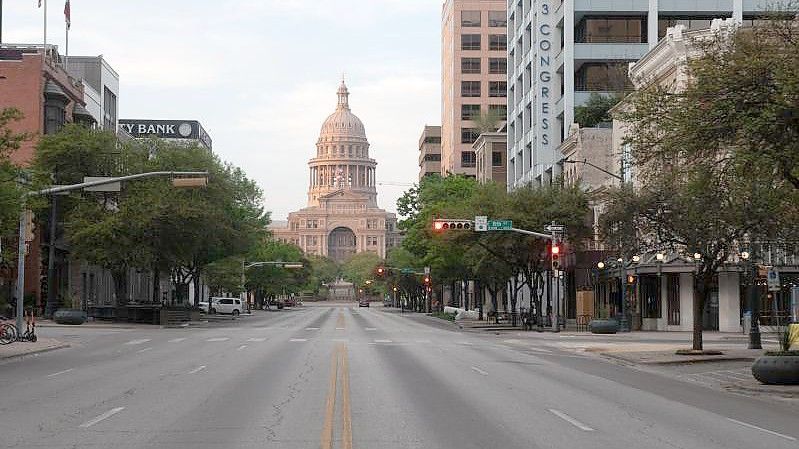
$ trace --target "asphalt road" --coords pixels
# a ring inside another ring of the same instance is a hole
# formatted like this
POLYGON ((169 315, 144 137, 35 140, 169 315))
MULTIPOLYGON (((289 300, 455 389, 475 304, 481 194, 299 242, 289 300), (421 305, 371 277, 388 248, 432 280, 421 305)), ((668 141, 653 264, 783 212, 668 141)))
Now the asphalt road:
POLYGON ((447 448, 747 448, 799 448, 799 412, 787 404, 734 395, 550 347, 520 349, 503 344, 501 337, 462 332, 447 325, 373 308, 324 305, 261 314, 204 328, 166 329, 139 327, 132 329, 46 328, 40 334, 70 341, 72 348, 0 363, 0 447, 5 448, 447 448))

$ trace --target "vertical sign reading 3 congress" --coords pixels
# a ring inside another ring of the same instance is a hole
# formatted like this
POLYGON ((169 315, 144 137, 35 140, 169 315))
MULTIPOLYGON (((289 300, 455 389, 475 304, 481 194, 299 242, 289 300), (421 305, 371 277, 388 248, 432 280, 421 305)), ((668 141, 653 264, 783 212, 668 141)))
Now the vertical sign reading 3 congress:
POLYGON ((538 0, 539 8, 536 19, 537 23, 536 50, 537 55, 535 67, 535 83, 538 87, 536 91, 536 98, 537 107, 535 112, 537 127, 536 138, 537 154, 549 154, 554 122, 552 115, 553 106, 550 100, 553 96, 552 84, 553 72, 553 42, 555 38, 552 20, 554 14, 551 7, 552 0, 538 0))

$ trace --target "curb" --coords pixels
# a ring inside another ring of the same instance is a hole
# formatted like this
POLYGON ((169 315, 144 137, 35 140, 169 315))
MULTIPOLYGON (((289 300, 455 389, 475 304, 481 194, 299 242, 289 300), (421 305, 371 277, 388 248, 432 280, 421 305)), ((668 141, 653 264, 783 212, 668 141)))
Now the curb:
POLYGON ((0 363, 13 360, 25 358, 31 356, 53 351, 68 348, 72 346, 67 343, 62 343, 58 345, 46 348, 43 348, 24 353, 7 356, 0 356, 0 363))
POLYGON ((746 357, 742 356, 736 357, 727 357, 721 356, 714 358, 689 359, 683 360, 646 361, 635 361, 613 353, 603 352, 598 352, 599 355, 628 363, 643 365, 681 365, 705 363, 715 362, 746 361, 754 362, 755 358, 753 357, 746 357))

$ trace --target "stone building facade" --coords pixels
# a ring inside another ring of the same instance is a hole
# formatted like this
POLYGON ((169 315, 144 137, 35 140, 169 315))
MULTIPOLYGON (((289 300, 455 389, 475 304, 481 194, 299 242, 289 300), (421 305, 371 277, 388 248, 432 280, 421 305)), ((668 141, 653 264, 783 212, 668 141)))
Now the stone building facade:
POLYGON ((271 228, 276 239, 299 246, 308 255, 316 255, 328 257, 338 262, 343 262, 356 253, 372 252, 384 259, 388 247, 396 245, 399 241, 395 215, 380 208, 377 203, 376 178, 376 161, 369 156, 369 145, 362 121, 351 112, 349 105, 349 92, 343 80, 337 92, 338 100, 336 109, 323 123, 318 141, 316 154, 309 162, 308 206, 289 214, 287 222, 271 228))

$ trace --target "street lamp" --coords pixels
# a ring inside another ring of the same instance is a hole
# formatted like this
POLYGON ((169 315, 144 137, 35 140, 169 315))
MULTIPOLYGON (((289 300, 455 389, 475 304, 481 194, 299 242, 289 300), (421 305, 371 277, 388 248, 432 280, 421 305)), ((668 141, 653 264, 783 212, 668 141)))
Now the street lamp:
POLYGON ((761 336, 759 326, 759 301, 756 283, 757 281, 757 269, 752 259, 752 255, 747 251, 743 251, 740 255, 741 259, 744 260, 745 266, 748 270, 747 277, 748 300, 750 309, 750 327, 748 349, 762 349, 761 336))

